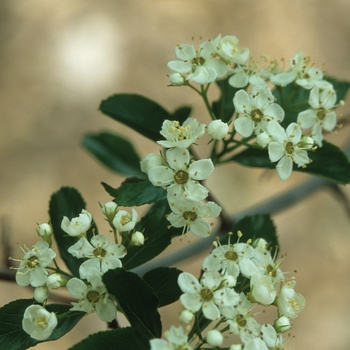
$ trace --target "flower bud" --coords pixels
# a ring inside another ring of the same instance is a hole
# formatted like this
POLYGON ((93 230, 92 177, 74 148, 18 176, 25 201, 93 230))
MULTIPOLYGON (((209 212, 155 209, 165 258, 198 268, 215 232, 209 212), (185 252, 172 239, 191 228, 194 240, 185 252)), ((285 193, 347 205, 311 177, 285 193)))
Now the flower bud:
POLYGON ((184 324, 189 324, 193 319, 194 318, 194 314, 190 311, 186 309, 184 309, 180 314, 179 318, 181 322, 186 323, 184 324))
POLYGON ((214 120, 208 124, 208 134, 215 140, 220 140, 222 139, 228 134, 229 128, 228 124, 223 122, 219 119, 218 120, 214 120))
POLYGON ((43 303, 48 299, 49 295, 49 291, 47 287, 45 286, 39 286, 41 287, 36 287, 34 291, 34 298, 37 302, 42 304, 43 303))
POLYGON ((240 344, 234 344, 230 346, 229 350, 242 350, 242 345, 240 344))
POLYGON ((184 76, 177 72, 172 72, 168 75, 171 85, 177 86, 181 86, 184 85, 185 81, 185 80, 184 76))
POLYGON ((104 203, 102 207, 101 208, 102 213, 107 217, 108 221, 112 221, 116 214, 118 210, 118 206, 115 202, 111 201, 104 203))
POLYGON ((207 343, 212 346, 221 346, 223 342, 223 336, 221 332, 217 330, 213 329, 208 331, 206 338, 207 343))
POLYGON ((163 160, 160 154, 150 153, 144 158, 140 161, 140 163, 141 171, 147 174, 150 169, 156 166, 159 166, 163 164, 163 160))
POLYGON ((237 282, 236 278, 235 278, 231 275, 227 275, 229 274, 225 275, 224 276, 223 278, 225 287, 232 287, 236 286, 237 282))
POLYGON ((38 228, 36 230, 39 236, 51 246, 52 242, 52 237, 53 230, 51 225, 47 223, 41 223, 43 224, 38 224, 38 228))
POLYGON ((253 249, 254 248, 258 248, 262 250, 266 250, 268 245, 267 241, 266 240, 262 238, 259 238, 255 240, 254 241, 252 244, 253 249))
POLYGON ((277 333, 283 333, 287 331, 292 328, 289 318, 285 316, 282 316, 280 317, 274 321, 274 327, 277 333))
POLYGON ((57 273, 53 273, 47 277, 46 284, 47 288, 54 290, 66 285, 67 281, 67 280, 57 273))
POLYGON ((257 136, 256 141, 259 146, 263 148, 267 147, 271 141, 271 139, 267 132, 262 132, 257 136))
POLYGON ((132 245, 136 246, 140 246, 144 244, 144 235, 139 231, 135 231, 132 235, 131 241, 132 245))

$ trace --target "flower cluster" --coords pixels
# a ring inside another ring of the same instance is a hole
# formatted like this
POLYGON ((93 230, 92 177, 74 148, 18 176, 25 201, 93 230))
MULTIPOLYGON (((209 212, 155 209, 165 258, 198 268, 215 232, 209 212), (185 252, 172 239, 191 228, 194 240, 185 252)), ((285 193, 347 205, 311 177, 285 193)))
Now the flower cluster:
POLYGON ((39 340, 46 340, 57 325, 57 317, 55 313, 45 310, 50 290, 55 290, 61 287, 66 287, 69 294, 74 298, 78 299, 78 303, 73 301, 71 311, 79 311, 88 313, 95 312, 100 319, 107 322, 114 320, 116 315, 116 303, 109 295, 102 280, 103 274, 109 270, 122 267, 121 259, 127 254, 126 246, 118 243, 118 234, 122 237, 122 241, 132 245, 142 245, 144 240, 143 233, 134 230, 139 215, 133 208, 131 214, 124 210, 119 210, 117 205, 113 202, 107 202, 101 208, 115 234, 114 237, 115 243, 111 243, 108 237, 95 234, 87 235, 92 225, 92 215, 84 209, 78 216, 71 219, 63 217, 61 224, 61 230, 70 237, 76 238, 76 242, 67 249, 72 256, 82 261, 79 267, 79 278, 73 276, 59 268, 55 259, 57 254, 51 247, 51 236, 53 232, 52 225, 45 223, 38 225, 37 232, 42 241, 38 242, 30 249, 25 246, 21 248, 24 254, 22 259, 9 259, 19 261, 19 265, 16 269, 16 281, 21 287, 30 285, 35 288, 34 293, 34 300, 41 305, 31 305, 25 311, 23 318, 23 329, 33 338, 39 340), (49 266, 54 262, 55 267, 49 266))
MULTIPOLYGON (((248 141, 255 137, 256 141, 254 146, 268 150, 268 155, 271 162, 277 162, 276 169, 279 177, 283 180, 288 179, 292 172, 294 163, 299 167, 305 168, 312 160, 308 157, 308 151, 315 151, 317 147, 322 147, 323 132, 332 132, 337 124, 337 117, 335 112, 337 97, 333 85, 325 79, 322 69, 315 68, 309 57, 305 56, 302 52, 297 52, 290 60, 290 67, 284 71, 284 60, 282 65, 275 60, 269 63, 267 56, 262 56, 262 63, 254 61, 250 56, 249 49, 238 49, 239 41, 235 36, 219 36, 215 39, 201 43, 198 50, 194 49, 193 45, 182 44, 175 47, 175 54, 178 60, 169 62, 168 66, 172 71, 169 75, 171 84, 175 86, 187 85, 196 90, 191 84, 192 81, 201 85, 208 84, 206 88, 201 88, 200 94, 206 93, 211 83, 228 75, 228 84, 239 89, 233 97, 233 104, 236 112, 233 121, 234 129, 232 135, 236 132, 248 141), (278 104, 271 86, 278 87, 283 87, 292 84, 306 90, 309 95, 309 108, 298 113, 295 120, 286 122, 284 109, 278 104)), ((216 121, 214 116, 213 125, 208 128, 208 132, 216 140, 220 140, 228 134, 228 125, 222 126, 217 125, 222 121, 216 121)))
MULTIPOLYGON (((239 341, 234 341, 230 349, 263 349, 284 349, 285 340, 282 334, 291 329, 291 320, 296 318, 305 306, 305 298, 294 290, 296 282, 294 278, 287 281, 281 269, 282 259, 278 260, 272 255, 267 242, 263 239, 257 239, 253 243, 249 240, 245 243, 239 242, 242 235, 239 231, 237 243, 232 244, 230 240, 232 233, 229 233, 228 244, 222 244, 218 241, 214 243, 214 250, 203 260, 202 267, 203 272, 199 280, 189 273, 185 272, 181 273, 178 278, 178 284, 182 292, 180 300, 184 308, 179 320, 187 325, 196 317, 202 317, 216 322, 217 326, 206 337, 199 335, 200 341, 213 346, 221 346, 223 342, 223 333, 228 332, 239 337, 239 341), (263 307, 273 306, 277 307, 277 316, 272 324, 261 324, 255 319, 254 308, 259 305, 263 307)), ((176 349, 180 344, 183 349, 190 349, 195 336, 188 340, 181 328, 172 327, 165 335, 167 340, 154 339, 150 341, 152 350, 165 349, 167 344, 167 349, 176 349), (181 333, 181 338, 175 335, 181 333)))
POLYGON ((151 153, 141 161, 141 170, 147 174, 150 181, 154 186, 159 186, 165 188, 167 192, 167 198, 172 212, 167 217, 171 226, 179 228, 183 227, 184 233, 190 231, 196 235, 201 237, 205 237, 211 233, 211 224, 204 220, 209 217, 217 217, 221 211, 221 207, 211 201, 202 204, 203 200, 207 198, 209 193, 208 189, 199 182, 205 180, 210 176, 214 170, 213 162, 209 159, 192 160, 189 148, 200 137, 205 133, 205 124, 201 124, 194 118, 188 118, 182 125, 177 121, 164 120, 160 134, 166 138, 157 143, 166 148, 165 156, 158 154, 151 153))

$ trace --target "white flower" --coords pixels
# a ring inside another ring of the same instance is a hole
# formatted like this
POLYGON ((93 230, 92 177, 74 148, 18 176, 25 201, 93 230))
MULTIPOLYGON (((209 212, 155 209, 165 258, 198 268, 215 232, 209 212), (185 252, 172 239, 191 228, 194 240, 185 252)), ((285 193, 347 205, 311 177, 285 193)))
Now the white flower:
POLYGON ((269 305, 273 303, 276 297, 276 290, 274 281, 272 277, 266 275, 262 272, 258 272, 251 277, 250 282, 251 289, 249 297, 252 301, 259 303, 263 305, 269 305))
POLYGON ((246 48, 238 49, 239 41, 236 36, 226 36, 222 37, 220 33, 214 41, 216 47, 217 53, 226 63, 230 63, 243 64, 246 62, 249 57, 250 53, 249 49, 246 48))
POLYGON ((239 335, 243 343, 247 343, 249 340, 259 336, 261 326, 250 313, 251 309, 251 303, 242 292, 239 296, 239 300, 233 308, 222 308, 221 312, 227 319, 227 323, 229 324, 230 330, 233 334, 239 335))
POLYGON ((191 163, 189 151, 187 149, 177 148, 166 150, 167 165, 156 166, 148 170, 149 181, 150 180, 154 186, 158 186, 167 187, 168 191, 168 200, 172 201, 174 196, 180 198, 184 196, 190 199, 197 200, 201 200, 207 197, 208 191, 205 187, 198 182, 207 178, 211 175, 214 169, 214 165, 210 159, 202 159, 191 163))
POLYGON ((304 308, 306 303, 305 298, 301 294, 294 292, 294 287, 296 283, 294 280, 290 282, 286 283, 282 286, 277 300, 278 312, 280 316, 286 316, 294 320, 304 308))
POLYGON ((83 209, 79 217, 74 218, 70 220, 65 216, 62 221, 61 226, 62 230, 66 232, 68 235, 73 236, 78 236, 83 235, 87 232, 91 225, 92 219, 92 217, 90 213, 84 209, 83 209))
POLYGON ((229 132, 229 128, 228 124, 219 119, 218 120, 214 120, 208 124, 208 133, 211 138, 215 140, 220 140, 224 138, 228 133, 229 132))
POLYGON ((254 248, 247 243, 240 243, 230 244, 230 234, 229 237, 229 241, 227 245, 222 245, 220 244, 203 260, 202 267, 203 270, 213 270, 217 271, 221 270, 222 274, 233 276, 236 280, 240 272, 246 277, 250 277, 258 271, 258 270, 252 259, 254 256, 254 248))
POLYGON ((219 331, 215 329, 213 329, 208 331, 206 336, 206 340, 208 344, 215 347, 217 346, 221 346, 223 342, 224 338, 222 333, 219 331))
POLYGON ((292 171, 294 161, 299 167, 303 167, 310 162, 307 152, 307 150, 312 148, 313 145, 307 144, 302 137, 302 132, 300 126, 295 123, 291 123, 285 131, 281 125, 274 121, 271 121, 268 126, 268 132, 274 140, 270 142, 268 149, 269 157, 272 162, 278 161, 276 168, 279 176, 282 180, 288 179, 292 171))
POLYGON ((215 203, 210 201, 203 205, 199 202, 184 198, 182 198, 170 204, 172 212, 167 217, 168 221, 170 222, 171 226, 179 228, 181 227, 185 228, 183 232, 188 232, 190 231, 194 234, 200 237, 207 237, 211 232, 211 227, 212 225, 205 220, 206 218, 219 216, 222 208, 215 203))
POLYGON ((260 132, 268 130, 267 129, 268 124, 272 121, 281 122, 284 118, 284 112, 281 106, 275 103, 271 92, 267 87, 254 94, 249 95, 245 90, 240 90, 234 95, 233 102, 237 113, 243 114, 243 116, 234 120, 234 125, 238 133, 244 137, 248 137, 252 135, 253 131, 258 136, 260 132))
POLYGON ((205 124, 197 122, 197 119, 189 117, 185 121, 182 125, 177 121, 164 120, 160 133, 167 140, 163 141, 157 141, 157 143, 166 148, 174 148, 172 147, 186 148, 193 144, 200 137, 205 133, 205 124))
POLYGON ((51 264, 51 263, 56 256, 56 253, 50 248, 48 243, 44 241, 41 241, 36 243, 30 251, 27 247, 21 248, 25 254, 23 258, 19 259, 10 258, 16 261, 20 261, 20 265, 17 269, 16 278, 16 282, 21 286, 28 286, 29 284, 34 287, 41 286, 45 284, 48 274, 45 268, 46 267, 51 264))
POLYGON ((175 53, 177 60, 168 62, 168 66, 172 71, 183 74, 191 73, 187 76, 187 80, 194 81, 200 84, 204 84, 213 82, 226 74, 227 70, 226 64, 222 61, 215 58, 216 52, 216 48, 213 41, 204 41, 199 48, 197 52, 193 45, 185 44, 177 45, 175 49, 175 53))
POLYGON ((159 339, 154 339, 150 340, 150 344, 151 348, 150 350, 193 350, 188 343, 188 338, 185 334, 181 326, 177 328, 172 325, 169 330, 163 333, 167 340, 159 339))
POLYGON ((178 284, 183 293, 180 297, 180 300, 183 306, 188 310, 194 313, 202 309, 203 315, 208 319, 213 320, 218 319, 221 315, 220 308, 231 308, 239 299, 238 295, 232 288, 222 287, 224 284, 223 276, 217 271, 210 271, 208 272, 204 272, 200 282, 192 275, 186 272, 181 273, 178 278, 178 284))
POLYGON ((97 315, 102 321, 109 322, 115 319, 116 311, 116 304, 110 299, 105 287, 97 270, 95 272, 91 271, 88 280, 89 284, 84 283, 83 281, 77 278, 73 278, 69 280, 66 286, 68 291, 72 297, 79 299, 78 303, 72 302, 73 307, 69 310, 74 311, 80 311, 90 313, 96 311, 97 315))
POLYGON ((125 246, 118 244, 111 244, 109 240, 106 236, 96 235, 92 237, 90 242, 84 237, 80 238, 78 242, 71 246, 68 250, 75 258, 86 258, 88 259, 81 264, 79 269, 80 277, 84 279, 88 276, 90 269, 95 269, 101 272, 101 274, 105 273, 107 270, 117 268, 122 266, 120 259, 125 256, 127 252, 125 246))
POLYGON ((53 330, 57 324, 57 320, 56 316, 54 312, 49 313, 46 309, 39 305, 31 305, 25 310, 23 318, 22 323, 23 330, 27 333, 33 338, 40 341, 47 339, 51 334, 53 330))
POLYGON ((317 87, 315 87, 310 91, 309 103, 312 108, 301 112, 298 115, 298 120, 302 129, 306 129, 312 127, 311 137, 314 139, 316 144, 321 147, 323 138, 323 130, 328 131, 332 131, 336 125, 337 119, 336 114, 334 110, 336 101, 336 92, 332 89, 327 89, 321 90, 317 87))
POLYGON ((132 230, 135 226, 137 222, 138 216, 138 214, 136 210, 132 208, 131 213, 126 212, 128 211, 122 210, 118 211, 113 220, 113 224, 116 229, 120 232, 124 232, 132 230))

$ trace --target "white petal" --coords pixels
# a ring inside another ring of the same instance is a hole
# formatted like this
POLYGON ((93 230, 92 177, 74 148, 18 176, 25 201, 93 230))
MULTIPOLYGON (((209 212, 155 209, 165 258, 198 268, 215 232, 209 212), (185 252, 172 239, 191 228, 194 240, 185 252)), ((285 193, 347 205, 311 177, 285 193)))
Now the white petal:
POLYGON ((280 143, 273 141, 272 143, 271 141, 268 147, 268 151, 269 157, 272 163, 273 162, 277 161, 282 158, 285 154, 285 147, 280 143))
POLYGON ((284 180, 288 179, 291 174, 293 166, 293 163, 291 158, 287 156, 284 156, 278 163, 276 167, 277 172, 281 180, 284 180))
POLYGON ((246 137, 250 137, 253 132, 254 127, 254 123, 252 119, 248 117, 245 116, 235 119, 234 124, 236 130, 241 136, 246 137))
POLYGON ((233 100, 233 102, 237 113, 243 114, 247 113, 249 114, 252 109, 251 100, 250 96, 248 94, 245 90, 240 90, 235 93, 233 100))

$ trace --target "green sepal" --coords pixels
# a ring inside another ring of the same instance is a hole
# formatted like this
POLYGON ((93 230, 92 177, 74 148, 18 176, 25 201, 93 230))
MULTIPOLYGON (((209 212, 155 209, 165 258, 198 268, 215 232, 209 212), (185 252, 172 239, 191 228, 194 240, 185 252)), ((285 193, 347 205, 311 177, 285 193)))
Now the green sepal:
MULTIPOLYGON (((14 350, 12 349, 20 350, 29 348, 43 342, 32 338, 32 337, 23 330, 22 325, 23 316, 26 308, 36 303, 33 299, 19 299, 9 303, 0 308, 0 346, 2 350, 14 350)), ((45 342, 59 339, 73 328, 86 313, 80 312, 72 312, 66 317, 62 318, 58 318, 58 323, 49 338, 45 340, 45 342)), ((45 308, 50 312, 55 312, 57 316, 64 313, 68 312, 72 305, 49 304, 45 308)))
POLYGON ((177 283, 178 277, 182 272, 182 271, 176 268, 164 267, 159 267, 147 272, 143 277, 145 281, 152 289, 156 295, 159 301, 159 308, 173 303, 178 300, 182 292, 177 283))
POLYGON ((167 111, 161 106, 155 102, 147 98, 140 95, 122 93, 124 94, 116 94, 109 97, 101 102, 100 107, 101 112, 109 116, 113 119, 122 123, 128 126, 142 135, 154 141, 157 141, 161 139, 160 131, 164 120, 178 120, 181 124, 186 120, 190 112, 190 107, 182 107, 178 109, 172 114, 167 111))
POLYGON ((113 270, 109 270, 103 275, 102 279, 107 289, 108 293, 116 299, 118 306, 122 311, 132 327, 133 327, 147 339, 156 338, 161 337, 161 325, 160 316, 157 310, 159 306, 159 301, 152 289, 143 279, 133 272, 127 271, 123 268, 117 268, 113 270))
MULTIPOLYGON (((308 152, 309 156, 312 161, 311 163, 307 164, 305 168, 299 167, 295 164, 293 164, 293 171, 297 171, 321 177, 342 184, 346 184, 350 183, 350 163, 348 158, 340 148, 324 140, 322 148, 317 148, 314 152, 310 151, 308 152)), ((231 158, 234 161, 246 166, 266 168, 272 169, 276 167, 276 162, 272 163, 269 158, 267 149, 263 150, 253 148, 249 148, 231 158)))
POLYGON ((130 177, 123 181, 120 187, 116 189, 107 184, 102 182, 104 189, 113 197, 115 202, 119 205, 128 207, 154 203, 161 200, 165 199, 167 195, 166 191, 161 187, 154 186, 148 179, 144 179, 135 177, 130 177))
POLYGON ((122 328, 104 331, 99 332, 88 336, 88 337, 72 347, 68 350, 101 350, 103 344, 103 350, 150 350, 149 340, 145 337, 133 327, 125 327, 127 328, 122 328))
MULTIPOLYGON (((60 228, 64 216, 67 216, 70 221, 73 218, 78 217, 82 210, 86 208, 86 204, 80 193, 75 188, 69 187, 63 187, 52 195, 49 204, 49 212, 51 224, 53 228, 53 232, 59 251, 61 257, 64 261, 68 268, 73 274, 75 276, 79 278, 79 267, 85 259, 78 259, 74 257, 68 252, 68 248, 77 242, 79 238, 70 236, 60 228)), ((98 234, 97 228, 94 222, 87 233, 88 240, 92 237, 93 233, 98 234)))
POLYGON ((107 132, 103 132, 96 134, 94 133, 85 135, 83 139, 82 144, 93 156, 110 169, 118 173, 128 176, 144 176, 140 168, 140 158, 132 144, 126 139, 118 135, 107 132))
POLYGON ((135 229, 143 233, 145 238, 144 245, 128 247, 128 254, 123 259, 123 266, 127 269, 131 270, 141 265, 157 256, 171 244, 171 238, 181 234, 182 230, 174 228, 168 228, 169 222, 166 218, 166 214, 171 213, 167 200, 162 200, 152 205, 143 218, 136 225, 135 229))
POLYGON ((235 108, 233 103, 233 99, 236 92, 242 88, 235 88, 231 86, 228 82, 230 75, 226 78, 221 80, 216 81, 216 83, 219 88, 221 93, 220 98, 212 103, 212 107, 214 115, 215 115, 216 119, 220 119, 224 122, 228 122, 232 118, 235 108))

